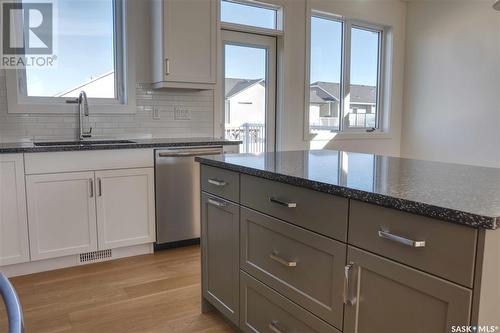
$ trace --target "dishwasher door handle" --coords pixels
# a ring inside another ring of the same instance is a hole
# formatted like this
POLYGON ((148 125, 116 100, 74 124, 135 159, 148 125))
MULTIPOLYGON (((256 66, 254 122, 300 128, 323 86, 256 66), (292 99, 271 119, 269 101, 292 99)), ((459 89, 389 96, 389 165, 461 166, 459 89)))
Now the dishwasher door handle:
POLYGON ((213 155, 218 155, 222 154, 222 149, 214 149, 210 150, 204 150, 182 151, 167 151, 158 153, 159 158, 160 157, 192 157, 196 156, 213 155))

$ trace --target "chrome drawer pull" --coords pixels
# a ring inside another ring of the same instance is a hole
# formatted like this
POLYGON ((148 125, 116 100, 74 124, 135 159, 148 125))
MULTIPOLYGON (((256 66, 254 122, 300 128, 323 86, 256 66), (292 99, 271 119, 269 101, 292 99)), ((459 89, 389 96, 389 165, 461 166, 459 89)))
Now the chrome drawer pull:
POLYGON ((209 198, 208 197, 207 202, 210 204, 217 207, 225 207, 228 205, 224 202, 217 201, 209 198))
POLYGON ((275 253, 273 253, 269 255, 270 259, 271 259, 287 267, 295 267, 297 266, 297 262, 295 261, 288 261, 282 258, 275 253))
POLYGON ((268 326, 271 331, 275 333, 285 333, 284 331, 280 330, 277 326, 277 321, 273 321, 269 323, 269 326, 268 326))
POLYGON ((222 181, 215 179, 208 179, 208 183, 213 185, 222 187, 227 185, 228 184, 224 181, 222 181))
POLYGON ((270 197, 269 200, 270 202, 275 203, 282 206, 289 208, 295 208, 297 207, 297 203, 290 203, 282 201, 272 197, 270 197))
POLYGON ((94 197, 94 183, 93 179, 89 179, 89 184, 90 196, 91 198, 94 197))
POLYGON ((416 248, 422 248, 426 246, 426 241, 419 241, 413 240, 399 236, 393 234, 387 231, 381 230, 378 231, 378 235, 381 239, 382 238, 397 242, 404 245, 416 248))
POLYGON ((354 265, 350 264, 345 266, 345 278, 343 298, 344 298, 344 304, 353 306, 356 302, 356 297, 352 295, 352 286, 353 284, 351 280, 352 280, 352 274, 353 266, 354 265))
POLYGON ((102 182, 101 178, 99 178, 97 179, 98 183, 98 196, 101 197, 102 195, 102 182))

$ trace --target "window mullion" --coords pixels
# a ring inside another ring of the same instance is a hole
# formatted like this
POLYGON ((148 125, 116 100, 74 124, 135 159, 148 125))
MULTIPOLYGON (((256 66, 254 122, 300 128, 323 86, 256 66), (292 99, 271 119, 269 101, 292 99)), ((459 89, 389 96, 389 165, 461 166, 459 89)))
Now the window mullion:
POLYGON ((342 63, 343 68, 341 90, 340 94, 341 96, 341 101, 342 105, 341 110, 341 132, 348 128, 348 122, 346 117, 349 113, 350 103, 350 89, 351 47, 351 29, 352 25, 349 19, 344 21, 343 38, 343 50, 342 63))

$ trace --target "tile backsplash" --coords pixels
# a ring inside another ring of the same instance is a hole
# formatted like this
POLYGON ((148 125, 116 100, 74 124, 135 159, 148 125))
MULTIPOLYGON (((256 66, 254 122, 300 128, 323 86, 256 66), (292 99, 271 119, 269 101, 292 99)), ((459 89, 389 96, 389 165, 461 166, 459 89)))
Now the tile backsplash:
MULTIPOLYGON (((122 115, 91 115, 90 119, 94 136, 139 138, 144 137, 170 138, 181 137, 213 137, 213 91, 168 90, 152 90, 148 84, 138 84, 136 88, 136 95, 137 113, 133 114, 122 115)), ((7 109, 7 99, 5 71, 0 70, 0 142, 13 142, 31 140, 71 140, 76 137, 78 124, 78 114, 65 115, 59 114, 8 114, 7 109)), ((92 114, 91 104, 89 110, 92 114)))

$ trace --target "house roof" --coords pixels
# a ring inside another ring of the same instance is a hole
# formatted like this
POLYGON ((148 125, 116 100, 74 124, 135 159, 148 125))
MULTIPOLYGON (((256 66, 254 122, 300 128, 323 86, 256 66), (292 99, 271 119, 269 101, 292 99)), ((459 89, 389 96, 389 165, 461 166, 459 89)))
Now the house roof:
POLYGON ((264 82, 264 79, 256 79, 252 80, 233 78, 226 78, 225 81, 225 98, 229 98, 258 83, 264 82))
MULTIPOLYGON (((315 81, 310 86, 310 101, 313 103, 323 103, 331 101, 338 101, 340 94, 340 84, 336 83, 320 81, 315 81)), ((362 104, 367 103, 376 104, 377 90, 375 86, 359 85, 351 85, 350 97, 352 103, 358 103, 362 104)))
MULTIPOLYGON (((56 97, 68 97, 77 96, 83 90, 88 93, 92 90, 102 90, 102 83, 107 80, 111 80, 114 81, 114 71, 110 71, 105 73, 94 78, 92 78, 85 82, 79 84, 67 90, 58 93, 53 96, 56 97)), ((100 91, 106 96, 107 96, 111 93, 100 91)), ((107 87, 113 87, 114 90, 114 85, 104 85, 107 87)), ((97 94, 93 94, 94 97, 97 94)))
MULTIPOLYGON (((317 81, 310 84, 310 103, 322 103, 335 101, 339 101, 340 91, 340 83, 317 81)), ((376 87, 364 85, 351 85, 351 103, 368 104, 376 104, 377 91, 376 87)), ((265 79, 256 79, 252 80, 233 78, 225 78, 225 97, 230 98, 239 93, 249 88, 258 83, 262 84, 265 79)))

